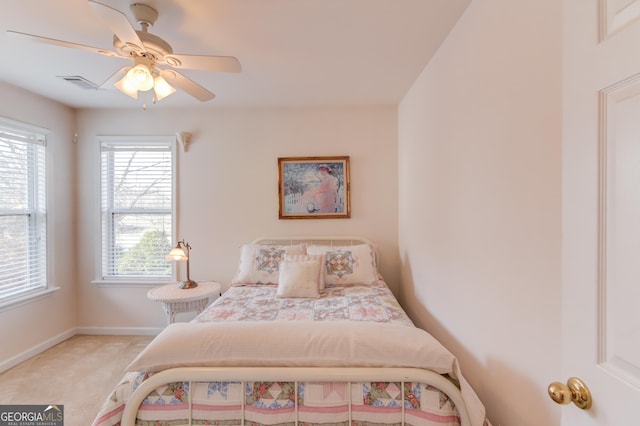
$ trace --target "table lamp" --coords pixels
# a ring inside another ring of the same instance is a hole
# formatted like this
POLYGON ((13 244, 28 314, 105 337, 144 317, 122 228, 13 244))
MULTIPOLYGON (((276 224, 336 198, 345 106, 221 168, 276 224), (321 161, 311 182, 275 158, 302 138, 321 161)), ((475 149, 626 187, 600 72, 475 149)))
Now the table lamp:
POLYGON ((179 288, 184 289, 189 289, 197 287, 198 283, 190 279, 189 258, 189 253, 191 248, 190 244, 185 242, 184 239, 177 243, 176 247, 172 249, 166 257, 167 260, 178 261, 186 261, 186 280, 181 282, 179 285, 179 288))

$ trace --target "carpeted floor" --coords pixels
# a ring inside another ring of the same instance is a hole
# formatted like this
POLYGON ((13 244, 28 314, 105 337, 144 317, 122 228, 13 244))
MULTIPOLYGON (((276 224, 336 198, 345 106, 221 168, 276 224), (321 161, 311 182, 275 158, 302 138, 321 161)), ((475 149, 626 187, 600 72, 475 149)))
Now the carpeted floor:
POLYGON ((64 404, 64 426, 90 426, 100 408, 124 373, 124 369, 137 354, 152 340, 153 336, 109 336, 77 335, 24 362, 0 375, 0 404, 64 404))

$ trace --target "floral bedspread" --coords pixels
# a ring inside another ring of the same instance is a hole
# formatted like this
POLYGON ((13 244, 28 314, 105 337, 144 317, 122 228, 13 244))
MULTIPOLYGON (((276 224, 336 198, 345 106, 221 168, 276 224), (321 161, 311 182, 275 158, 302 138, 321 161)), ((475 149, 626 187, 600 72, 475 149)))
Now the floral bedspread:
POLYGON ((402 309, 386 284, 382 280, 370 285, 328 286, 318 299, 300 298, 282 298, 276 297, 277 285, 239 285, 233 286, 196 318, 194 322, 241 321, 307 320, 327 321, 338 320, 368 321, 414 325, 402 309))
MULTIPOLYGON (((401 425, 404 419, 407 425, 452 426, 461 424, 455 406, 444 393, 431 386, 418 383, 370 382, 365 383, 267 382, 195 382, 181 382, 166 385, 157 389, 145 399, 139 409, 136 425, 146 426, 197 425, 226 425, 239 424, 254 425, 290 426, 300 422, 307 425, 366 426, 385 424, 401 425)), ((370 285, 328 286, 318 299, 277 298, 275 285, 234 285, 192 321, 194 322, 307 320, 318 321, 342 321, 346 320, 402 324, 414 326, 383 280, 370 285)), ((92 426, 119 426, 127 398, 151 373, 127 373, 105 403, 92 426)))

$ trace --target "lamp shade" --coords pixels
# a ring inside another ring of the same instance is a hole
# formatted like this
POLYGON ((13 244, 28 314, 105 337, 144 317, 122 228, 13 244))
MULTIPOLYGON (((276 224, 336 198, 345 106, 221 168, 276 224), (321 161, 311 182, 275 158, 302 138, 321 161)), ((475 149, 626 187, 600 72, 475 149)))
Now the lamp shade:
POLYGON ((125 77, 131 85, 140 91, 146 91, 152 89, 154 85, 154 80, 148 67, 144 64, 138 64, 130 69, 127 73, 125 77))
POLYGON ((176 246, 178 247, 173 248, 170 252, 166 257, 166 260, 180 261, 184 261, 188 260, 188 258, 181 246, 176 246))
POLYGON ((138 91, 132 83, 127 77, 129 75, 124 75, 126 76, 121 79, 114 84, 120 91, 133 98, 137 100, 138 91))
POLYGON ((154 91, 156 95, 157 101, 159 101, 172 94, 177 90, 171 86, 163 77, 158 75, 154 79, 154 91))

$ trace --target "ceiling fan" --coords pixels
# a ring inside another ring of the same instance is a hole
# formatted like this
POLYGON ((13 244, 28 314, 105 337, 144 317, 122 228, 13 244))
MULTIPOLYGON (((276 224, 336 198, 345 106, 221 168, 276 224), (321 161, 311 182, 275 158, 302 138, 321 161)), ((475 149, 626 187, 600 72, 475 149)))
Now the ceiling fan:
POLYGON ((153 89, 155 94, 154 103, 175 92, 175 86, 204 103, 216 97, 213 93, 177 71, 176 69, 190 69, 221 72, 241 72, 241 65, 235 57, 225 56, 174 54, 171 45, 158 36, 148 32, 148 28, 154 24, 159 13, 152 7, 142 3, 134 3, 130 5, 131 11, 142 30, 135 30, 124 13, 107 5, 91 0, 87 0, 90 5, 106 22, 114 33, 113 42, 114 50, 107 50, 76 43, 9 30, 9 34, 38 42, 93 52, 107 56, 125 58, 133 61, 132 65, 122 67, 99 87, 110 88, 114 86, 127 95, 137 99, 138 91, 147 91, 153 89))

